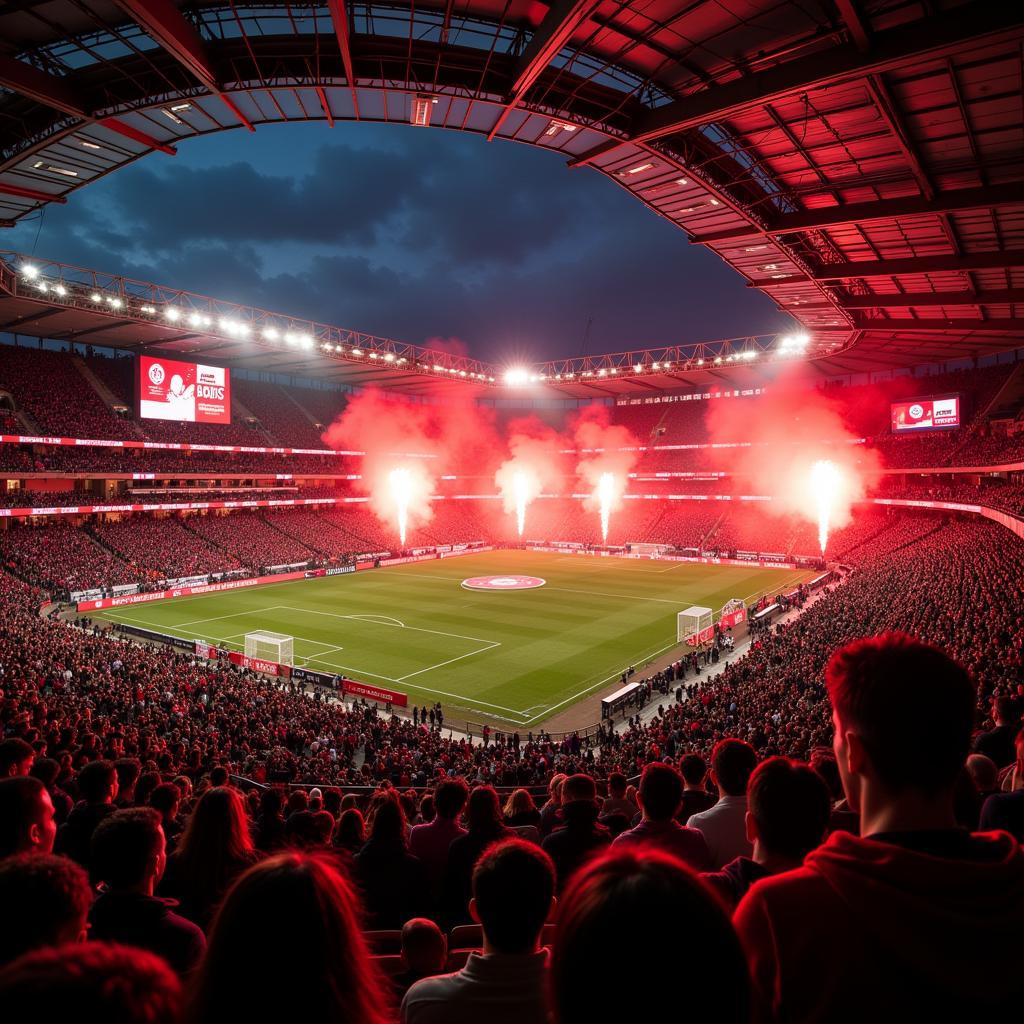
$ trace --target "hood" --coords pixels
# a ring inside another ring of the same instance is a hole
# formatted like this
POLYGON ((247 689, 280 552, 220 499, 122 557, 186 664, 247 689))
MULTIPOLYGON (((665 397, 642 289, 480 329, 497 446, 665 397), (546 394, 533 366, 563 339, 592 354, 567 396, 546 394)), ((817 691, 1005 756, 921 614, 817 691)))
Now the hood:
POLYGON ((1021 923, 1024 918, 1024 854, 1018 842, 1007 833, 993 832, 971 836, 972 860, 939 857, 844 833, 834 833, 825 844, 807 856, 804 867, 822 878, 872 942, 879 945, 894 964, 905 963, 921 976, 935 975, 936 983, 970 998, 982 978, 986 989, 1019 986, 1021 923), (959 967, 953 973, 943 966, 956 963, 959 967))

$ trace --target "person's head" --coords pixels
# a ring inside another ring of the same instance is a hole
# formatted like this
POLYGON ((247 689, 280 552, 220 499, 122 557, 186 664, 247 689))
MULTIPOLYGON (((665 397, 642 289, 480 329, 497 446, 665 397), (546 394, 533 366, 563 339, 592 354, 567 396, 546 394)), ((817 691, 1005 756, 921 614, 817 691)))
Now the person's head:
POLYGON ((562 791, 562 802, 563 806, 579 802, 586 802, 596 806, 596 786, 594 780, 591 776, 580 773, 568 777, 563 784, 562 791))
POLYGON ((591 1024, 596 1020, 654 1019, 663 1016, 666 1007, 679 1004, 681 986, 685 986, 688 1019, 714 1021, 718 1024, 747 1024, 750 1018, 750 987, 746 961, 729 918, 711 893, 680 860, 657 850, 630 847, 622 851, 616 848, 586 863, 571 879, 560 904, 548 975, 549 1001, 555 1024, 591 1024), (595 984, 595 979, 617 977, 622 971, 622 942, 625 935, 643 936, 644 982, 640 986, 595 984))
POLYGON ((59 1021, 74 1020, 101 1021, 105 1024, 177 1024, 181 1004, 181 986, 178 978, 162 958, 141 949, 97 942, 37 950, 19 959, 0 972, 0 1001, 6 1017, 12 1021, 45 1020, 59 1021))
POLYGON ((22 739, 15 737, 0 741, 0 778, 23 776, 27 776, 31 770, 33 764, 35 753, 31 745, 22 739))
POLYGON ((754 846, 754 859, 760 862, 777 859, 781 862, 801 863, 806 855, 823 841, 828 826, 831 810, 830 796, 824 781, 809 767, 782 757, 773 757, 760 764, 751 776, 748 787, 747 837, 754 846))
POLYGON ((502 818, 500 804, 496 791, 490 786, 478 786, 470 794, 467 802, 466 815, 467 825, 471 831, 494 831, 502 824, 502 818))
POLYGON ((262 815, 272 818, 280 816, 283 808, 283 799, 280 790, 273 788, 269 788, 262 791, 260 795, 260 810, 262 815))
POLYGON ((26 852, 48 853, 52 851, 56 834, 55 810, 49 793, 41 780, 28 776, 0 777, 0 858, 26 852))
POLYGON ((228 770, 224 766, 218 765, 211 769, 210 774, 210 783, 212 787, 222 787, 227 785, 229 780, 229 775, 228 770))
POLYGON ((826 785, 833 801, 841 799, 844 795, 842 782, 834 754, 830 748, 827 752, 819 749, 812 752, 810 760, 810 767, 816 772, 826 785))
POLYGON ((561 788, 567 776, 563 773, 556 773, 550 778, 548 787, 549 801, 556 806, 560 804, 561 796, 561 788))
POLYGON ((166 821, 171 821, 177 816, 180 805, 180 790, 172 783, 161 783, 154 788, 149 798, 149 805, 160 814, 162 819, 166 821))
POLYGON ((1010 696, 1000 696, 992 701, 992 715, 996 725, 1015 726, 1019 720, 1019 713, 1016 700, 1010 696))
POLYGON ((883 804, 912 795, 930 802, 946 800, 951 804, 953 790, 968 753, 974 715, 975 691, 965 670, 942 651, 902 633, 890 633, 853 642, 833 653, 826 670, 826 684, 833 710, 834 750, 850 808, 860 810, 867 793, 878 794, 874 803, 883 804))
POLYGON ((554 869, 550 857, 537 846, 518 839, 506 839, 491 845, 478 859, 472 874, 472 898, 469 906, 470 916, 482 926, 486 950, 507 954, 523 954, 535 951, 545 922, 554 905, 554 869))
POLYGON ((608 778, 608 792, 610 797, 617 799, 623 799, 625 795, 627 784, 627 779, 621 772, 612 772, 608 778))
POLYGON ((27 952, 47 946, 84 941, 87 931, 87 916, 92 896, 87 876, 82 868, 67 858, 45 854, 40 855, 22 854, 0 861, 0 905, 4 922, 0 930, 0 967, 27 952))
POLYGON ((114 812, 99 823, 93 834, 91 845, 91 872, 94 880, 103 883, 111 890, 140 892, 150 896, 163 875, 166 864, 166 845, 159 812, 152 808, 130 808, 114 812))
POLYGON ((1021 729, 1015 737, 1015 751, 1018 764, 1024 764, 1024 729, 1021 729))
POLYGON ((535 810, 535 805, 533 799, 528 790, 519 788, 511 793, 506 801, 503 810, 505 816, 509 817, 535 810))
POLYGON ((131 798, 142 771, 141 761, 137 758, 121 758, 114 762, 118 780, 118 793, 124 798, 131 798))
POLYGON ((437 785, 434 797, 434 804, 437 817, 448 820, 453 820, 460 815, 467 801, 468 795, 468 787, 462 778, 445 779, 437 785))
POLYGON ((40 780, 49 790, 55 786, 60 775, 61 769, 60 763, 56 759, 45 757, 37 757, 33 762, 30 772, 31 776, 40 780))
POLYGON ((406 818, 402 803, 396 794, 392 791, 387 798, 378 803, 372 817, 370 839, 375 843, 380 843, 404 845, 406 840, 406 818))
POLYGON ((722 796, 745 796, 749 779, 757 764, 757 755, 751 745, 738 739, 726 739, 718 742, 712 752, 712 771, 715 782, 722 796))
POLYGON ((182 857, 194 862, 205 861, 214 858, 219 862, 225 859, 240 861, 252 853, 253 847, 248 821, 240 794, 235 789, 227 787, 216 787, 204 791, 197 801, 181 839, 178 852, 182 857))
POLYGON ((404 924, 401 931, 401 954, 406 970, 420 977, 425 977, 442 973, 445 967, 447 955, 447 938, 434 921, 426 918, 414 918, 404 924))
POLYGON ((335 836, 335 845, 351 850, 355 850, 362 846, 365 841, 365 825, 362 813, 357 808, 351 807, 342 813, 337 825, 335 836))
POLYGON ((382 1024, 387 1020, 388 1000, 382 980, 373 965, 361 929, 359 899, 352 885, 328 855, 291 852, 273 856, 248 869, 231 887, 212 922, 206 954, 194 982, 189 1018, 190 1024, 220 1024, 228 1020, 302 1020, 382 1024), (274 984, 238 984, 258 963, 272 964, 280 979, 274 984), (301 979, 301 984, 285 983, 284 979, 301 979))
POLYGON ((80 769, 77 776, 77 786, 79 795, 87 804, 96 805, 113 802, 118 792, 118 777, 114 764, 106 760, 97 760, 87 764, 80 769))
POLYGON ((683 781, 681 776, 675 768, 660 762, 646 764, 642 774, 639 792, 639 800, 645 817, 654 822, 663 822, 672 819, 682 803, 683 781))
POLYGON ((703 787, 707 773, 707 764, 702 756, 691 753, 684 756, 679 763, 679 769, 687 788, 698 788, 703 787))
POLYGON ((979 793, 988 793, 999 789, 999 769, 993 760, 984 754, 973 753, 968 756, 966 763, 967 772, 979 793))

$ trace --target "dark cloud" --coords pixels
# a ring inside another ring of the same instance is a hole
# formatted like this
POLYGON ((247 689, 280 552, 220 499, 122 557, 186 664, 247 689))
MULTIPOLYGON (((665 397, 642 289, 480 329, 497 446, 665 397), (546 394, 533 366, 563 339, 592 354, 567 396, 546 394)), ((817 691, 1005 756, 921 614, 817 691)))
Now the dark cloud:
POLYGON ((42 224, 25 224, 6 235, 10 247, 69 262, 401 339, 455 338, 482 359, 539 358, 685 342, 785 329, 789 320, 712 254, 687 244, 685 237, 594 171, 567 171, 561 158, 525 147, 434 131, 348 125, 345 139, 291 127, 260 131, 254 141, 233 133, 189 143, 174 157, 127 168, 77 193, 66 207, 49 209, 42 224))

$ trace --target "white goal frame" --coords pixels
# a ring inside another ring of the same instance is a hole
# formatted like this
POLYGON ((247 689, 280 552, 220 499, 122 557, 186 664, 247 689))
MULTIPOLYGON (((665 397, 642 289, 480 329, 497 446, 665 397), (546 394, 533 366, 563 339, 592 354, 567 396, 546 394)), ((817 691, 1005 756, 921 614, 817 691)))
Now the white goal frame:
POLYGON ((694 646, 700 646, 700 636, 710 630, 713 636, 713 614, 712 609, 700 606, 692 606, 677 613, 677 643, 687 642, 694 646))
POLYGON ((247 658, 254 658, 282 665, 294 666, 294 638, 289 635, 268 631, 258 631, 245 634, 244 641, 244 653, 247 658))

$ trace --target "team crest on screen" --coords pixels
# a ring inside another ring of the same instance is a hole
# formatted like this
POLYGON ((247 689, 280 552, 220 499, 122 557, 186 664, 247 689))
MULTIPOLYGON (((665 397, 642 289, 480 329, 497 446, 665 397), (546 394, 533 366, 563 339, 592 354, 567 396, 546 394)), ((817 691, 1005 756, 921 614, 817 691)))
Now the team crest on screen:
POLYGON ((158 363, 155 363, 150 366, 148 377, 154 385, 159 385, 163 383, 165 377, 165 373, 162 365, 158 363))
POLYGON ((920 419, 924 413, 923 407, 920 404, 916 403, 909 407, 909 414, 912 419, 920 419))

